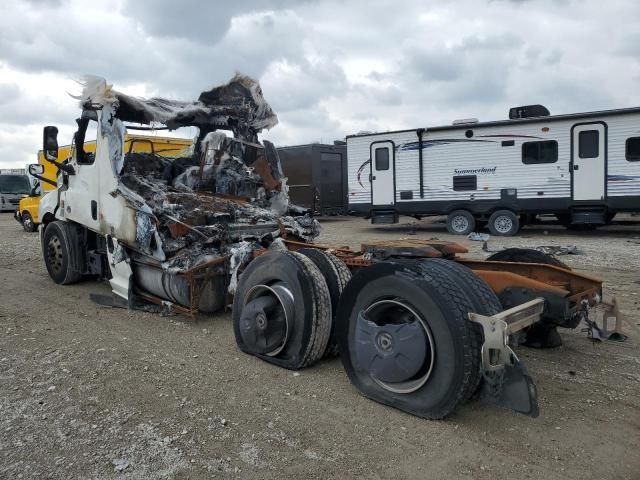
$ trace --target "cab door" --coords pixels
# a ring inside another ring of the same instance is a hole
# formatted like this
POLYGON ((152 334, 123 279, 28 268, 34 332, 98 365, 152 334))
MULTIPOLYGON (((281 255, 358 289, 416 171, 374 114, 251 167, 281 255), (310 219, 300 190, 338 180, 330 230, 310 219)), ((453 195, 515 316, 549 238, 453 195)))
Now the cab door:
POLYGON ((606 164, 607 128, 604 122, 597 123, 575 124, 572 129, 572 156, 571 165, 573 200, 580 201, 601 201, 606 199, 606 164))
POLYGON ((381 141, 371 143, 371 177, 372 207, 385 207, 394 206, 395 202, 395 178, 394 174, 395 156, 395 150, 393 142, 389 141, 381 141))

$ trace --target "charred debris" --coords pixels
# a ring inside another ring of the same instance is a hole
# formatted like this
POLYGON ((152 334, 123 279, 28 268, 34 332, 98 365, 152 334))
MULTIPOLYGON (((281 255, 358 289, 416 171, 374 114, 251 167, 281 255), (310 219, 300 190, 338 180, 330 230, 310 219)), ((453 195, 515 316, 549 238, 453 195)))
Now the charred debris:
POLYGON ((96 119, 95 110, 102 109, 100 128, 109 141, 109 154, 118 185, 110 195, 123 195, 135 212, 136 218, 135 247, 136 261, 155 262, 169 273, 184 274, 203 264, 218 264, 221 270, 228 275, 230 293, 235 289, 238 269, 249 261, 253 250, 278 246, 285 237, 309 242, 319 234, 320 227, 307 210, 289 203, 287 180, 283 174, 277 152, 272 143, 258 140, 258 133, 277 124, 277 117, 263 97, 259 84, 249 77, 238 74, 226 84, 202 92, 196 102, 181 102, 159 98, 145 99, 132 97, 116 91, 100 77, 86 77, 80 99, 83 111, 75 141, 81 150, 84 140, 84 133, 90 119, 96 119), (197 127, 198 133, 190 150, 178 158, 164 158, 161 152, 147 153, 122 152, 125 129, 175 130, 182 127, 197 127), (224 131, 232 131, 233 137, 227 136, 224 131), (130 124, 144 124, 146 128, 130 124))

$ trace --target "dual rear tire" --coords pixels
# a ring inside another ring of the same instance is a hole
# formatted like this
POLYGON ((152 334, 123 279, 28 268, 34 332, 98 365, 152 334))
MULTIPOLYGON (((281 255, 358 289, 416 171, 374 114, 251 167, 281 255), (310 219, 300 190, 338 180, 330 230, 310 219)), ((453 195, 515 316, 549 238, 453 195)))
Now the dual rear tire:
POLYGON ((334 331, 334 316, 342 291, 351 276, 345 264, 330 253, 314 249, 302 249, 298 252, 278 251, 268 252, 253 260, 242 274, 234 299, 233 310, 233 323, 236 342, 242 351, 284 368, 296 370, 313 364, 325 356, 337 354, 334 331))
POLYGON ((482 330, 467 318, 470 311, 491 316, 502 309, 494 292, 469 269, 452 261, 435 259, 407 262, 382 262, 362 269, 344 286, 346 276, 342 276, 337 290, 328 288, 336 279, 327 267, 336 259, 323 251, 304 252, 268 252, 251 262, 241 277, 234 301, 233 321, 236 340, 241 349, 270 363, 291 369, 308 367, 330 352, 332 339, 336 341, 343 365, 352 383, 366 397, 421 417, 436 419, 447 416, 476 393, 482 377, 480 352, 483 341, 482 330), (290 293, 291 300, 281 300, 290 293))

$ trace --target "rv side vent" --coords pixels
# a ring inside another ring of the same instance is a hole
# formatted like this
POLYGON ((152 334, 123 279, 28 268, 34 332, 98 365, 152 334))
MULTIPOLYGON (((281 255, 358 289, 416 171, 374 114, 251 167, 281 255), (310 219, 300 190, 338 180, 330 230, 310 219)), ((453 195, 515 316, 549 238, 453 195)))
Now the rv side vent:
POLYGON ((401 191, 400 194, 400 199, 403 200, 409 200, 413 199, 413 191, 401 191))
POLYGON ((480 121, 476 118, 469 118, 467 119, 458 119, 453 121, 452 124, 453 125, 461 125, 478 123, 480 121))
POLYGON ((535 117, 549 116, 550 114, 548 109, 542 105, 525 105, 527 106, 522 106, 510 108, 509 113, 509 119, 519 119, 535 117))
POLYGON ((453 190, 458 191, 477 190, 477 175, 462 175, 458 176, 453 176, 453 190))

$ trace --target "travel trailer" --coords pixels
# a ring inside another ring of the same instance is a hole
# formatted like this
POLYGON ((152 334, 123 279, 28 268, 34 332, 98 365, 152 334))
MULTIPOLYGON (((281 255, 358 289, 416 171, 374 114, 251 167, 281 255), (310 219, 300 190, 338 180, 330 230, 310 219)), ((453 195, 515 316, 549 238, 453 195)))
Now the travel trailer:
POLYGON ((370 216, 372 223, 397 223, 399 215, 447 215, 447 227, 451 233, 467 234, 486 224, 494 235, 514 235, 524 223, 535 219, 538 214, 555 214, 566 227, 605 225, 619 212, 640 210, 640 107, 550 116, 546 107, 535 105, 511 108, 508 120, 479 122, 475 119, 460 120, 446 126, 353 135, 347 137, 349 208, 352 213, 370 216))

